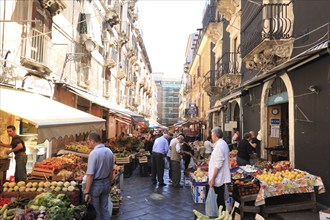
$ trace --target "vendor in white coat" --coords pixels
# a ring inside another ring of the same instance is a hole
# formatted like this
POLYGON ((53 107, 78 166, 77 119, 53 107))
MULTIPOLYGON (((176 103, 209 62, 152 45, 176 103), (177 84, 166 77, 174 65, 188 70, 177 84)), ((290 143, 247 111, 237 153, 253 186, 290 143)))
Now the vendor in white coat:
POLYGON ((229 165, 229 148, 227 144, 223 139, 223 131, 218 127, 214 127, 212 131, 211 137, 214 144, 214 148, 211 154, 208 171, 209 177, 209 186, 210 188, 214 187, 215 192, 217 195, 217 202, 218 208, 221 204, 225 208, 225 184, 231 182, 230 170, 229 165))

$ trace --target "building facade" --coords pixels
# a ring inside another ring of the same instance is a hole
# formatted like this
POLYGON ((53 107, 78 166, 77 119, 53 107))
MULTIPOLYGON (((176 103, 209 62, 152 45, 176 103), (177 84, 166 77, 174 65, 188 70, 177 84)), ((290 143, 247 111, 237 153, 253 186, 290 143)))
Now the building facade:
POLYGON ((59 0, 28 0, 24 1, 16 0, 2 0, 0 4, 0 14, 2 19, 0 27, 1 39, 0 43, 1 55, 1 83, 12 87, 36 92, 73 107, 107 120, 107 128, 103 138, 114 137, 123 130, 128 133, 143 120, 143 117, 157 118, 157 99, 155 91, 155 84, 149 80, 152 69, 139 27, 136 1, 128 1, 116 0, 112 1, 76 0, 71 1, 59 0))
MULTIPOLYGON (((205 14, 203 22, 203 30, 208 26, 205 36, 212 41, 212 53, 209 54, 210 59, 215 61, 209 65, 210 74, 203 74, 204 83, 203 87, 210 99, 210 108, 206 113, 208 117, 208 127, 221 126, 225 132, 225 139, 230 142, 232 129, 237 128, 242 133, 252 130, 260 132, 262 138, 261 142, 260 157, 274 161, 281 159, 289 160, 293 166, 321 177, 326 188, 330 187, 330 177, 326 167, 330 167, 329 128, 329 114, 323 114, 329 111, 329 81, 328 77, 329 65, 329 1, 306 2, 302 1, 276 0, 245 1, 237 0, 218 0, 209 2, 208 6, 215 14, 205 14), (282 155, 278 155, 275 149, 279 149, 282 155), (215 17, 207 22, 205 16, 210 18, 215 17), (325 137, 321 141, 320 136, 325 137)), ((330 206, 330 192, 318 195, 318 202, 330 206)), ((192 64, 200 57, 195 55, 192 64)), ((194 93, 188 90, 189 95, 194 93)), ((199 47, 205 47, 201 43, 199 47)), ((189 80, 186 87, 189 88, 189 80)))
POLYGON ((171 78, 166 78, 163 73, 152 73, 152 79, 155 83, 157 87, 158 93, 157 91, 158 103, 158 122, 163 125, 167 127, 172 125, 178 122, 179 116, 179 92, 181 83, 181 79, 171 78))

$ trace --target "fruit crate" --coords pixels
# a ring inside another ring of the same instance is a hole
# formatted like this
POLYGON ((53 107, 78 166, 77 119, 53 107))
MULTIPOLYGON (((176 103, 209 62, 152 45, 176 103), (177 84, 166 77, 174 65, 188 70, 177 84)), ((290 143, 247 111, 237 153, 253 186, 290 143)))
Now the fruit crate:
POLYGON ((118 164, 127 164, 131 162, 132 160, 131 156, 123 157, 118 157, 117 153, 116 155, 115 153, 115 163, 118 164))
POLYGON ((240 196, 244 196, 248 195, 257 194, 259 192, 260 188, 259 182, 257 181, 253 181, 255 182, 245 183, 244 185, 240 185, 234 184, 233 189, 234 189, 234 193, 238 194, 240 196))
POLYGON ((148 163, 148 157, 147 156, 143 156, 138 158, 140 164, 141 163, 148 163))
POLYGON ((32 171, 30 175, 31 177, 35 177, 39 178, 42 177, 46 179, 51 179, 55 174, 54 175, 54 170, 46 169, 35 167, 32 170, 32 171))

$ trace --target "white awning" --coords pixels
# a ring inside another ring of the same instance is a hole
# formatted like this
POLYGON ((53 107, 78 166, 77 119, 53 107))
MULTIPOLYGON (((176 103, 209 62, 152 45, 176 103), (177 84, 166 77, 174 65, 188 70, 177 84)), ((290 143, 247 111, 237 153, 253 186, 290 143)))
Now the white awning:
POLYGON ((0 110, 11 114, 26 120, 37 127, 38 131, 38 143, 43 143, 46 139, 50 140, 53 138, 64 137, 65 135, 69 136, 94 131, 98 131, 101 129, 105 129, 105 120, 101 118, 92 115, 76 109, 46 97, 24 91, 0 87, 0 110))

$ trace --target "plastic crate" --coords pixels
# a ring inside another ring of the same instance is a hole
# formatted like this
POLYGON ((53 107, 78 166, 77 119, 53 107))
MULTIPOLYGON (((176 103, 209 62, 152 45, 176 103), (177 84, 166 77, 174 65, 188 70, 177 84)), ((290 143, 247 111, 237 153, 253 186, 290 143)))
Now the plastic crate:
POLYGON ((234 184, 234 192, 236 193, 240 196, 244 196, 248 195, 257 194, 259 192, 260 188, 260 186, 258 182, 253 182, 252 184, 248 185, 240 185, 234 184))

